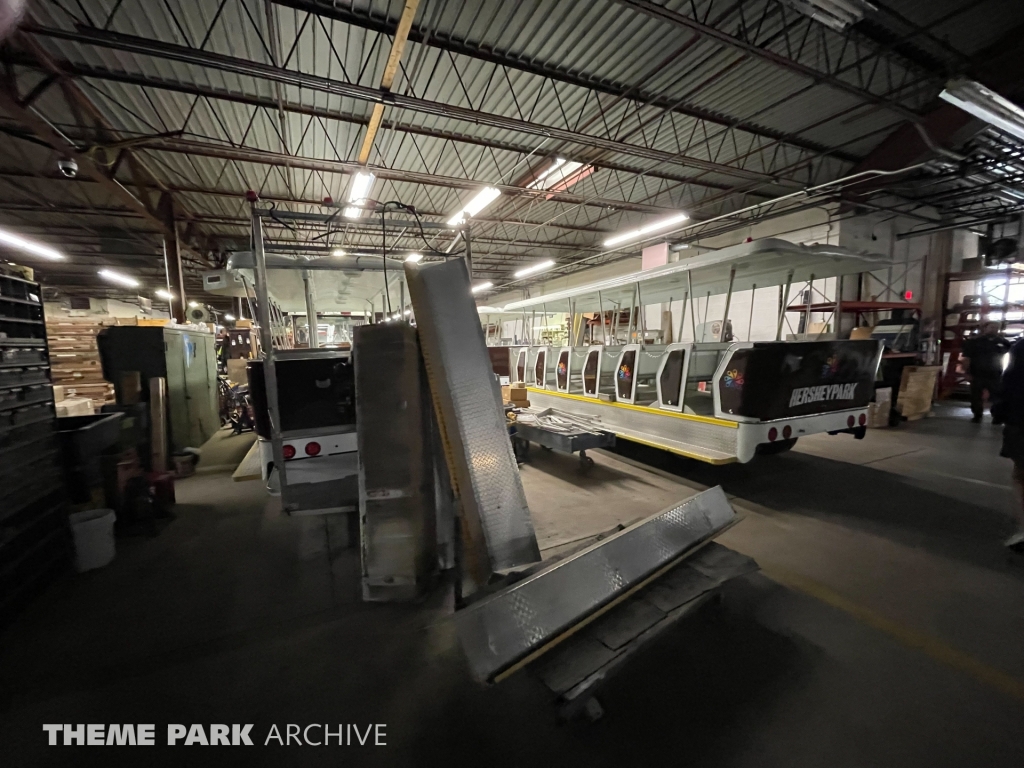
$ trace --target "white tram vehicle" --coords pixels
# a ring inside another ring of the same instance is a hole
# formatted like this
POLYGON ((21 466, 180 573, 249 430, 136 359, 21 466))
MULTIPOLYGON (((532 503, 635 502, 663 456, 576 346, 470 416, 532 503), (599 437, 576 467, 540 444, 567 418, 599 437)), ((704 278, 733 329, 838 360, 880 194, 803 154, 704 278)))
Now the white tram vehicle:
MULTIPOLYGON (((809 321, 811 308, 799 309, 787 305, 791 285, 808 284, 812 294, 815 281, 887 268, 891 263, 885 257, 827 245, 805 246, 767 238, 581 286, 515 302, 490 310, 505 318, 520 318, 526 330, 532 313, 568 308, 570 329, 582 313, 601 313, 601 344, 555 346, 521 345, 491 350, 496 372, 528 385, 531 410, 551 408, 571 414, 598 419, 602 427, 623 438, 713 464, 750 461, 755 455, 789 450, 799 437, 818 433, 863 435, 883 347, 879 340, 834 339, 831 334, 801 334, 797 340, 781 340, 786 311, 801 311, 809 321), (729 307, 734 291, 785 285, 774 341, 730 341, 729 307), (701 340, 661 344, 646 344, 643 306, 681 300, 701 340), (725 294, 725 315, 714 322, 698 323, 693 299, 725 294), (624 344, 620 327, 610 333, 605 322, 606 310, 632 306, 624 344)), ((831 311, 839 318, 839 298, 831 311)))

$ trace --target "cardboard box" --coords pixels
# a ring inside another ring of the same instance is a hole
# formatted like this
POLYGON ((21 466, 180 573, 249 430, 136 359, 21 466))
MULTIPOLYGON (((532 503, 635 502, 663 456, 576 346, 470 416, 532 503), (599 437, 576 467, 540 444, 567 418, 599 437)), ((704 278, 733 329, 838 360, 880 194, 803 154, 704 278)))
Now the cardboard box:
POLYGON ((65 390, 64 386, 60 385, 52 385, 53 392, 54 402, 58 403, 62 402, 65 398, 65 390))
POLYGON ((868 419, 867 426, 870 428, 885 428, 889 426, 889 420, 892 403, 892 388, 880 388, 875 390, 875 401, 869 404, 868 411, 868 419))
POLYGON ((857 340, 870 339, 874 327, 857 327, 851 330, 850 339, 853 340, 857 340))
POLYGON ((248 381, 247 374, 247 364, 248 360, 240 358, 227 360, 227 371, 228 379, 236 384, 247 385, 248 381))
POLYGON ((527 385, 523 382, 517 382, 511 385, 513 389, 525 389, 527 385))
POLYGON ((523 387, 519 387, 513 386, 509 391, 511 401, 517 404, 528 400, 528 391, 523 387))
POLYGON ((253 328, 253 320, 245 318, 241 318, 236 320, 234 324, 235 328, 253 328))
POLYGON ((907 366, 903 368, 901 382, 896 401, 896 407, 903 417, 909 420, 914 420, 926 416, 930 413, 938 375, 942 369, 938 366, 907 366))
POLYGON ((62 402, 56 405, 56 415, 59 417, 82 416, 93 415, 94 412, 93 401, 87 398, 65 398, 62 402))

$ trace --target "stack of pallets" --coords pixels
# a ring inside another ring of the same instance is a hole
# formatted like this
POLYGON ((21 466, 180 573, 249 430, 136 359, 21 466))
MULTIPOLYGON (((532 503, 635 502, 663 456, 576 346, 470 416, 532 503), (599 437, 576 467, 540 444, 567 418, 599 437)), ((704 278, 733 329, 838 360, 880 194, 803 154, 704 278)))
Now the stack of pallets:
POLYGON ((117 322, 114 318, 51 317, 47 319, 47 334, 49 338, 53 383, 64 387, 64 396, 71 398, 89 398, 97 409, 104 404, 114 402, 114 388, 112 384, 104 380, 96 338, 101 329, 117 322))

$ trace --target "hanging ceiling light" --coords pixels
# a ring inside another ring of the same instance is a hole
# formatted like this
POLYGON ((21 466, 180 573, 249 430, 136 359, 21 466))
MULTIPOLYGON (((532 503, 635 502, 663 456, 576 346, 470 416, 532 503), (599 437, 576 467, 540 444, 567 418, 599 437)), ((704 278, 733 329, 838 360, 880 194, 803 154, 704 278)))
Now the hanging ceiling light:
POLYGON ((223 319, 230 322, 235 321, 236 317, 231 314, 223 314, 223 319))
MULTIPOLYGON (((172 301, 175 299, 175 295, 173 293, 163 289, 158 289, 153 292, 159 298, 164 299, 168 301, 172 301)), ((190 306, 194 303, 190 302, 190 306)))
POLYGON ((474 286, 470 291, 475 294, 476 293, 489 289, 493 287, 493 282, 485 282, 474 286))
POLYGON ((553 267, 556 263, 552 260, 546 260, 518 270, 514 273, 516 278, 521 278, 544 271, 553 267))
POLYGON ((476 194, 469 202, 465 204, 461 210, 448 220, 447 224, 452 227, 457 226, 465 222, 465 220, 477 214, 489 205, 501 195, 500 191, 493 187, 485 187, 476 194))
POLYGON ((0 228, 0 244, 51 260, 62 260, 66 257, 58 251, 42 244, 22 237, 5 229, 0 228))
MULTIPOLYGON (((375 179, 374 174, 358 172, 354 176, 349 190, 348 199, 349 204, 357 204, 367 199, 375 179)), ((348 218, 358 218, 361 213, 361 209, 353 205, 344 209, 343 215, 348 218)))
POLYGON ((842 31, 848 27, 862 20, 867 13, 876 12, 878 8, 865 0, 784 0, 785 4, 797 11, 826 26, 837 31, 842 31))
POLYGON ((604 247, 611 247, 620 243, 639 238, 645 235, 666 229, 676 224, 681 223, 689 219, 688 214, 679 214, 668 218, 653 222, 643 227, 614 236, 604 241, 604 247))
POLYGON ((110 269, 100 269, 98 273, 101 277, 111 282, 128 287, 137 287, 141 284, 136 279, 110 269))
POLYGON ((417 263, 423 259, 423 255, 419 253, 411 253, 405 257, 405 262, 413 263, 417 263))
POLYGON ((1019 139, 1024 139, 1024 109, 977 82, 965 79, 955 79, 948 82, 939 97, 974 116, 1011 134, 1019 139))

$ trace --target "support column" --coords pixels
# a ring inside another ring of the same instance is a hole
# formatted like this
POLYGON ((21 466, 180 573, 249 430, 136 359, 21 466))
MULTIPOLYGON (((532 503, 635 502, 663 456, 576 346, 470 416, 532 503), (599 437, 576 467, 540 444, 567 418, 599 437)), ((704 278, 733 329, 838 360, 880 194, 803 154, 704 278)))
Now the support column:
POLYGON ((173 198, 166 193, 161 196, 159 207, 159 212, 170 234, 164 238, 163 245, 167 290, 174 296, 169 302, 171 316, 176 323, 186 323, 187 296, 185 291, 184 278, 179 235, 175 220, 173 198))
POLYGON ((163 244, 167 290, 173 295, 169 302, 170 314, 174 321, 178 323, 186 323, 185 308, 187 304, 187 298, 185 294, 184 282, 179 240, 176 236, 172 238, 165 238, 163 244))
POLYGON ((307 324, 308 348, 312 349, 319 347, 317 320, 313 290, 313 279, 310 270, 302 270, 302 277, 304 286, 307 324))

